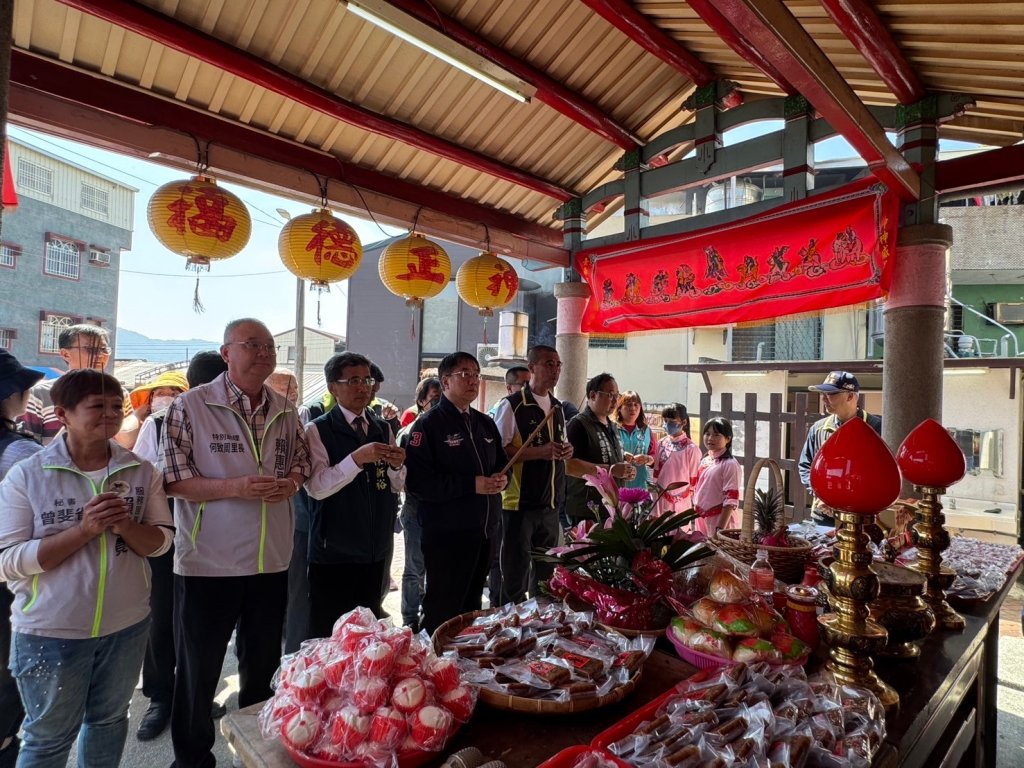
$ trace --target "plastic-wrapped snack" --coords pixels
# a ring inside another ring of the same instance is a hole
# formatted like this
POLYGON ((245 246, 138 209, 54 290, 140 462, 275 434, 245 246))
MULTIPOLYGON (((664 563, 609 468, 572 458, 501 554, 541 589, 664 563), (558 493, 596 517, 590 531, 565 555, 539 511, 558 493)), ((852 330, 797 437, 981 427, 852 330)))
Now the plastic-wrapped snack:
POLYGON ((737 603, 750 600, 752 593, 749 584, 730 570, 724 568, 713 574, 708 590, 708 596, 712 599, 721 603, 737 603))
POLYGON ((472 714, 476 701, 476 689, 462 685, 457 685, 456 687, 439 696, 438 703, 447 709, 458 722, 466 722, 472 714))
POLYGON ((752 604, 724 604, 716 610, 710 625, 712 629, 730 636, 747 637, 757 637, 760 633, 760 628, 752 604))
POLYGON ((710 629, 704 629, 696 632, 691 635, 689 647, 697 651, 723 658, 733 658, 733 648, 731 643, 725 635, 710 629))
POLYGON ((406 678, 396 683, 393 689, 391 699, 394 706, 403 713, 410 713, 422 707, 429 701, 431 694, 426 684, 418 678, 406 678))
POLYGON ((440 657, 429 660, 425 665, 424 671, 427 677, 433 685, 436 693, 440 695, 449 692, 458 686, 460 682, 459 668, 455 660, 450 657, 440 657))
POLYGON ((331 743, 336 746, 344 753, 351 753, 368 738, 371 718, 361 712, 353 706, 343 708, 332 715, 327 725, 327 736, 331 743))
POLYGON ((301 750, 309 749, 319 740, 322 728, 321 715, 317 709, 301 708, 289 716, 282 722, 280 731, 282 738, 295 748, 301 750))
POLYGON ((695 618, 690 616, 681 615, 673 618, 670 623, 668 630, 679 642, 689 646, 689 641, 694 632, 708 628, 695 618))
POLYGON ((747 638, 737 641, 732 658, 737 661, 751 662, 758 661, 776 662, 782 659, 781 653, 771 641, 756 637, 754 638, 747 638))
POLYGON ((810 652, 810 648, 800 639, 786 632, 780 631, 776 631, 771 637, 771 641, 780 654, 781 660, 788 662, 796 662, 805 659, 810 652))
POLYGON ((361 712, 372 713, 387 703, 391 694, 391 688, 384 678, 367 677, 357 680, 351 688, 351 696, 352 702, 361 712))
POLYGON ((290 716, 299 711, 300 705, 290 693, 285 692, 277 694, 266 702, 261 710, 258 720, 262 736, 266 739, 275 738, 280 733, 282 725, 290 716))
POLYGON ((810 736, 799 734, 791 737, 775 741, 768 750, 768 757, 773 765, 778 764, 792 768, 804 768, 810 755, 812 743, 810 736))
POLYGON ((436 751, 442 748, 451 732, 454 722, 451 713, 441 707, 429 705, 418 710, 409 717, 410 734, 413 742, 419 749, 427 751, 436 751))
POLYGON ((694 603, 690 608, 693 615, 701 624, 710 627, 714 620, 715 615, 722 605, 711 598, 705 597, 694 603))
POLYGON ((369 739, 375 743, 381 744, 393 749, 399 746, 408 732, 408 728, 405 716, 397 710, 391 707, 381 707, 373 713, 370 722, 369 739))

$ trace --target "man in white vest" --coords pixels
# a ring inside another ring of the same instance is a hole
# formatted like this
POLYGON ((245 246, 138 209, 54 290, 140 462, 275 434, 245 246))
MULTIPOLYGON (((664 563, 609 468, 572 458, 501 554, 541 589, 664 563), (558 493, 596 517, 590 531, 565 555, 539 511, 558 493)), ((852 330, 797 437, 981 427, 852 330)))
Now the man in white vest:
POLYGON ((308 447, 294 405, 264 384, 276 366, 276 345, 267 327, 257 320, 246 318, 228 323, 220 351, 229 368, 226 373, 179 396, 168 410, 163 434, 164 478, 168 494, 175 498, 175 645, 177 660, 171 721, 176 768, 211 768, 217 763, 211 751, 215 738, 210 709, 230 637, 237 624, 236 644, 240 678, 239 707, 244 707, 270 697, 270 680, 280 660, 282 631, 287 597, 287 573, 293 540, 294 514, 290 500, 310 473, 308 447))

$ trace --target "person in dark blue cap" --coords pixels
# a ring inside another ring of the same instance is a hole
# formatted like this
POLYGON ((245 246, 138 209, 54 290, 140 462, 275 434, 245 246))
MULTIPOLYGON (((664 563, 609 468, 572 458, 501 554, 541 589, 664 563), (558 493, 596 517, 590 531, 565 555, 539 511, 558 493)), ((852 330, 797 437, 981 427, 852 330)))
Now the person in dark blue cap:
MULTIPOLYGON (((25 412, 32 388, 43 378, 43 374, 22 366, 16 358, 5 350, 0 350, 0 480, 12 465, 42 449, 41 445, 34 436, 22 432, 14 423, 25 412)), ((11 639, 10 608, 14 598, 5 583, 0 582, 0 664, 0 768, 14 768, 19 750, 18 733, 24 714, 16 684, 8 669, 11 639)))
MULTIPOLYGON (((824 442, 843 424, 853 418, 861 418, 880 435, 882 426, 881 417, 870 414, 858 406, 860 387, 857 377, 847 371, 831 371, 821 384, 809 386, 809 390, 821 393, 823 407, 827 415, 813 424, 809 430, 798 465, 801 481, 811 494, 810 471, 814 458, 824 442)), ((831 510, 815 498, 812 507, 812 517, 818 525, 835 526, 831 510)))

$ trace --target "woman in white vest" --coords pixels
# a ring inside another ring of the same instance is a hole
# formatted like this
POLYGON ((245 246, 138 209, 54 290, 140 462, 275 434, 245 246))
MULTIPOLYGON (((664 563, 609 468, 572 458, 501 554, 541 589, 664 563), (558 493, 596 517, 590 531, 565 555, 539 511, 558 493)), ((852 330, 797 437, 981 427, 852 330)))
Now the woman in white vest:
POLYGON ((0 580, 6 580, 15 597, 12 612, 13 636, 10 665, 27 712, 19 768, 63 768, 77 736, 79 766, 112 768, 119 763, 126 736, 128 707, 142 662, 149 626, 149 567, 145 557, 165 552, 172 539, 172 524, 159 472, 111 440, 121 427, 123 394, 119 381, 107 374, 87 368, 66 373, 50 390, 56 413, 66 431, 43 450, 14 466, 0 485, 0 580))

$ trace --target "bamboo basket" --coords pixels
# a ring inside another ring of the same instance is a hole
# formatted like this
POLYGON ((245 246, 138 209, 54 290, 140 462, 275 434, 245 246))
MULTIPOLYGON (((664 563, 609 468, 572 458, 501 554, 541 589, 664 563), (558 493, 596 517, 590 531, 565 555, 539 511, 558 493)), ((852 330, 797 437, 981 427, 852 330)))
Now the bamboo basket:
MULTIPOLYGON (((532 714, 569 714, 583 712, 607 706, 616 703, 624 698, 635 689, 643 670, 642 665, 627 682, 614 688, 603 696, 581 697, 564 702, 515 696, 490 690, 483 686, 478 686, 478 700, 495 709, 532 714)), ((436 654, 441 655, 448 641, 464 628, 472 624, 477 617, 490 613, 492 611, 474 611, 454 617, 437 628, 431 638, 436 654)))
MULTIPOLYGON (((803 579, 805 562, 813 547, 805 539, 790 535, 791 547, 762 546, 753 542, 753 532, 754 528, 753 511, 754 493, 757 479, 762 469, 767 466, 773 474, 777 488, 784 489, 782 473, 777 463, 772 458, 762 458, 755 464, 746 482, 742 512, 742 527, 738 529, 720 529, 710 543, 743 563, 752 564, 759 549, 766 550, 777 580, 787 583, 798 583, 803 579)), ((783 522, 785 522, 785 508, 783 507, 783 522)))

